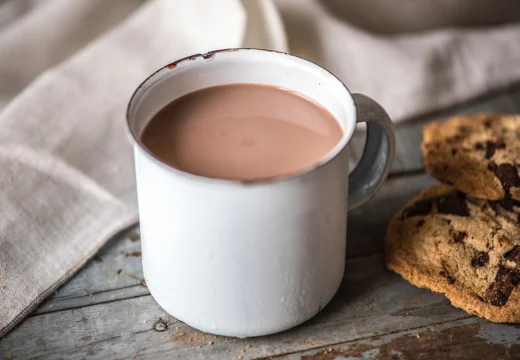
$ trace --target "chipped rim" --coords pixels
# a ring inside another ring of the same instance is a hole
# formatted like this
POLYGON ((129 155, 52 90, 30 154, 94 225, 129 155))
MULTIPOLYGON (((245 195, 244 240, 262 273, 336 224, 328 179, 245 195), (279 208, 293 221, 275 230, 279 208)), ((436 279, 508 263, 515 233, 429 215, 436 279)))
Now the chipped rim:
POLYGON ((356 127, 355 124, 357 119, 356 106, 351 92, 345 84, 334 74, 320 65, 308 59, 285 52, 267 49, 253 48, 227 48, 209 51, 203 54, 197 54, 188 56, 175 61, 164 66, 155 71, 144 80, 140 84, 132 94, 128 103, 126 111, 126 129, 130 134, 133 145, 138 147, 148 158, 161 167, 181 176, 187 177, 193 180, 224 184, 253 185, 257 185, 288 181, 304 176, 328 164, 337 158, 349 144, 356 127), (326 160, 292 173, 269 177, 249 180, 218 178, 194 174, 174 167, 162 161, 144 146, 138 135, 135 134, 130 123, 130 109, 137 94, 148 81, 157 74, 167 68, 173 71, 181 62, 192 61, 201 58, 208 60, 223 52, 240 52, 243 51, 249 51, 270 52, 299 59, 319 68, 337 80, 341 86, 345 89, 352 101, 354 124, 348 134, 343 127, 344 135, 340 141, 347 139, 340 147, 339 143, 330 151, 335 153, 326 160))

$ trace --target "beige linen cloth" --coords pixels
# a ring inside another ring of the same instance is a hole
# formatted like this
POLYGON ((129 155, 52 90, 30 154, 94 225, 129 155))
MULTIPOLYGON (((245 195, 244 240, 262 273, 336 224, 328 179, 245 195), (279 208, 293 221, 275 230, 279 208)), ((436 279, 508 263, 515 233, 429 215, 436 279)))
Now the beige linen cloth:
MULTIPOLYGON (((137 212, 131 147, 125 133, 125 107, 133 91, 145 77, 162 65, 191 54, 227 47, 261 47, 290 52, 312 59, 333 71, 354 91, 367 93, 382 103, 396 121, 455 103, 520 81, 520 24, 501 25, 482 29, 442 30, 396 35, 379 35, 354 27, 318 0, 149 0, 10 0, 0 2, 0 207, 0 337, 10 330, 44 299, 71 276, 115 233, 137 221, 137 212)), ((392 0, 399 7, 415 2, 392 0)), ((422 0, 429 7, 433 2, 422 0)))

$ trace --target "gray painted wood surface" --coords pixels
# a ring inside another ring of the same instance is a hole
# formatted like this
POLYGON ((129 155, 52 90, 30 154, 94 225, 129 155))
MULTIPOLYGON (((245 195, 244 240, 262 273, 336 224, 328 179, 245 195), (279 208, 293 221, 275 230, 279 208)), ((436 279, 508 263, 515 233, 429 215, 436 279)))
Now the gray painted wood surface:
MULTIPOLYGON (((296 359, 379 359, 446 358, 469 359, 477 357, 509 359, 520 358, 520 326, 496 324, 471 316, 453 306, 441 295, 413 287, 397 275, 390 272, 384 266, 383 239, 386 226, 392 215, 420 190, 434 183, 434 179, 424 174, 420 149, 423 123, 458 113, 489 111, 520 113, 520 88, 517 87, 462 107, 412 120, 397 126, 397 157, 391 177, 373 201, 349 214, 347 239, 348 256, 345 277, 338 293, 328 306, 314 318, 299 327, 276 335, 245 340, 213 336, 194 330, 165 313, 153 300, 144 282, 140 262, 140 241, 137 227, 121 234, 110 241, 81 271, 37 308, 26 320, 0 341, 0 359, 30 359, 34 358, 57 359, 157 359, 168 358, 191 359, 244 359, 263 358, 296 359)), ((365 134, 357 133, 352 143, 352 157, 357 158, 362 151, 365 134)))

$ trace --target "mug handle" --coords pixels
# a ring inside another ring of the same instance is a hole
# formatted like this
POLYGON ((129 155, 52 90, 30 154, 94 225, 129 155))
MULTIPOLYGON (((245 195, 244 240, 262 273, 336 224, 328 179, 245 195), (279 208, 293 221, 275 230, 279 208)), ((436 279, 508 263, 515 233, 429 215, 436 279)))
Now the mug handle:
POLYGON ((395 153, 395 139, 394 126, 389 116, 382 106, 369 97, 362 94, 352 94, 357 110, 357 123, 367 122, 366 139, 364 150, 360 160, 356 167, 349 176, 348 207, 349 211, 371 200, 376 194, 387 177, 392 165, 395 153))

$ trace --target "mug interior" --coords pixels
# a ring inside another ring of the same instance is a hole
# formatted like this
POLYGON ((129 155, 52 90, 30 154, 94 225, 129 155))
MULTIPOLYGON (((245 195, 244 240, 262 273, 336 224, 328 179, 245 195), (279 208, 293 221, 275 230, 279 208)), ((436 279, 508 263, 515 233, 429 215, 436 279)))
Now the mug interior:
POLYGON ((238 83, 260 84, 280 87, 297 92, 315 101, 329 111, 339 123, 343 131, 343 136, 333 149, 323 156, 314 168, 327 162, 336 156, 348 143, 355 129, 356 119, 355 105, 351 94, 342 82, 330 72, 310 61, 291 55, 274 51, 255 49, 227 49, 188 57, 163 67, 143 82, 133 95, 130 101, 127 114, 127 119, 130 133, 136 145, 151 155, 141 142, 140 136, 148 121, 165 106, 177 98, 197 90, 213 86, 238 83))

